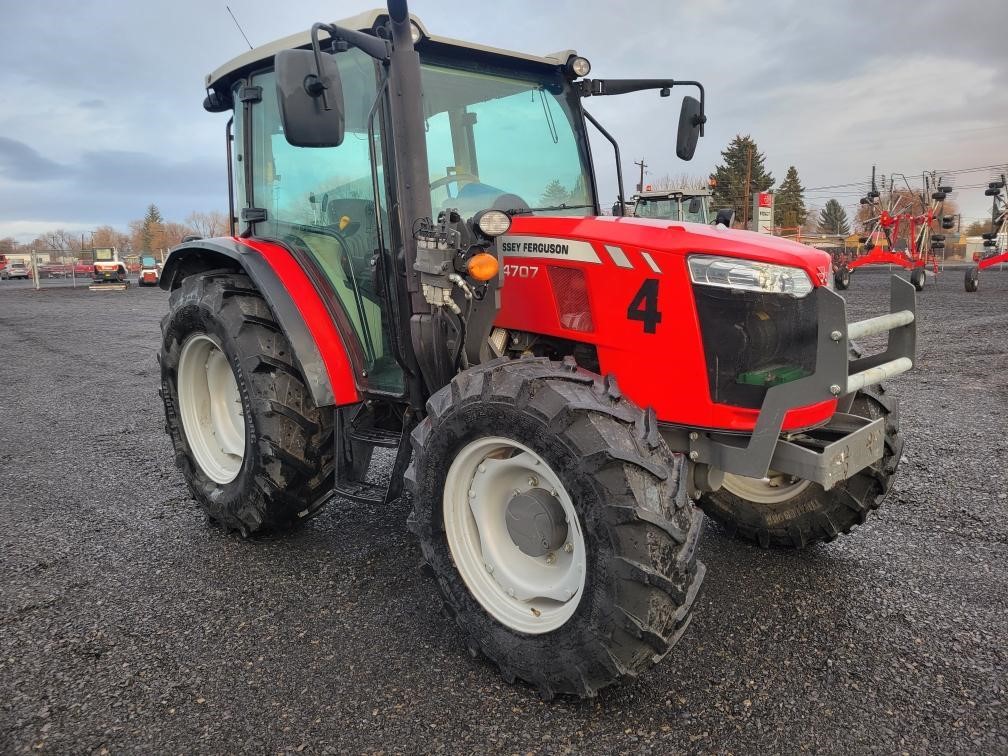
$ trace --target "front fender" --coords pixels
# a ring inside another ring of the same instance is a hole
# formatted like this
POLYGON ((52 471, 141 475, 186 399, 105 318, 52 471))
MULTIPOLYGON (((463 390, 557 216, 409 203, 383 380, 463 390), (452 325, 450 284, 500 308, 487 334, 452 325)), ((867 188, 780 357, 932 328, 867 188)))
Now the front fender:
POLYGON ((164 264, 158 285, 168 291, 178 288, 183 278, 209 270, 232 267, 240 269, 250 277, 263 296, 292 347, 294 359, 306 381, 317 406, 339 406, 357 403, 360 399, 349 354, 324 302, 305 272, 283 246, 274 243, 229 237, 189 241, 173 248, 164 264))

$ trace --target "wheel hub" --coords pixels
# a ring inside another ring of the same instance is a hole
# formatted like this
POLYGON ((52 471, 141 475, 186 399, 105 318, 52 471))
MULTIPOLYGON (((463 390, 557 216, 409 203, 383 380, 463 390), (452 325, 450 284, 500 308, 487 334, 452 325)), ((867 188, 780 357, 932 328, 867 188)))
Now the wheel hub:
POLYGON ((229 483, 236 478, 242 466, 245 448, 245 423, 241 398, 233 370, 219 344, 207 335, 198 333, 187 339, 181 350, 177 375, 179 407, 182 424, 194 460, 209 478, 219 484, 229 483))
POLYGON ((563 508, 559 501, 549 492, 541 488, 534 488, 511 497, 506 510, 506 525, 511 538, 522 552, 533 557, 541 557, 562 547, 566 541, 568 529, 563 508))
POLYGON ((517 441, 501 437, 486 437, 474 440, 459 450, 446 475, 443 499, 445 534, 455 565, 470 592, 489 614, 511 629, 530 634, 547 633, 561 626, 574 614, 585 588, 587 547, 574 504, 561 479, 535 451, 517 441))

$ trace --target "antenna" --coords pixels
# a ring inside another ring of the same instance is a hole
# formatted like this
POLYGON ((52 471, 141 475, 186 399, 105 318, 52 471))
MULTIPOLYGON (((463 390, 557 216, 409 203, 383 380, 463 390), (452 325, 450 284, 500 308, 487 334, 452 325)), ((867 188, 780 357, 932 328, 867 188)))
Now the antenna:
POLYGON ((241 34, 249 46, 250 50, 254 49, 252 45, 248 39, 238 21, 228 5, 225 6, 227 10, 234 22, 238 30, 241 34))

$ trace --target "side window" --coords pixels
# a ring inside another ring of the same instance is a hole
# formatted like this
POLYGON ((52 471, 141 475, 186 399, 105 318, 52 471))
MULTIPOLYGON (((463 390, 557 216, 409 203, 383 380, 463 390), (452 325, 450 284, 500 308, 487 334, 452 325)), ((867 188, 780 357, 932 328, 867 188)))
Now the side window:
MULTIPOLYGON (((373 62, 357 49, 337 55, 344 90, 345 134, 343 144, 332 148, 301 148, 288 144, 280 121, 274 72, 270 71, 254 75, 251 84, 262 88, 262 100, 253 105, 251 118, 252 204, 267 211, 267 222, 257 224, 257 235, 278 239, 313 257, 325 274, 357 336, 365 359, 369 385, 376 389, 400 393, 403 388, 402 372, 389 349, 379 288, 374 261, 379 246, 376 207, 387 230, 387 208, 379 165, 379 197, 375 197, 369 152, 368 115, 376 95, 376 77, 373 62)), ((381 147, 375 134, 376 155, 380 161, 381 147)))

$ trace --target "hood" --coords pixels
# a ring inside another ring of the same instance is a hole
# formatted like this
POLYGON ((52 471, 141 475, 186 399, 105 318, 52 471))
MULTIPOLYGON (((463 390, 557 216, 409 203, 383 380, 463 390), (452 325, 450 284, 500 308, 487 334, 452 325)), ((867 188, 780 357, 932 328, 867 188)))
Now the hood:
POLYGON ((696 253, 717 254, 803 268, 818 285, 827 285, 832 265, 831 256, 826 252, 782 238, 743 230, 678 221, 630 217, 604 216, 569 217, 516 216, 508 233, 571 239, 633 247, 643 250, 681 255, 696 253))

